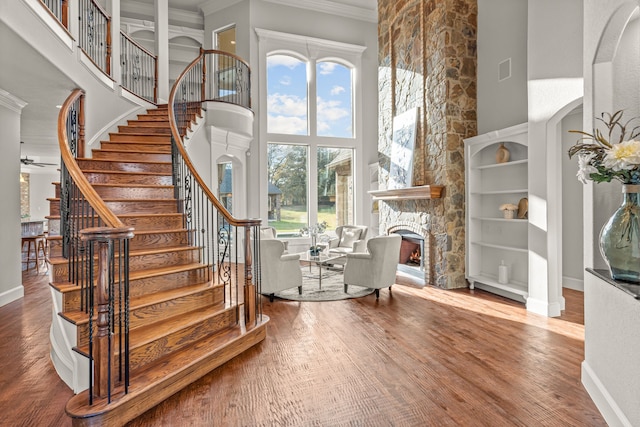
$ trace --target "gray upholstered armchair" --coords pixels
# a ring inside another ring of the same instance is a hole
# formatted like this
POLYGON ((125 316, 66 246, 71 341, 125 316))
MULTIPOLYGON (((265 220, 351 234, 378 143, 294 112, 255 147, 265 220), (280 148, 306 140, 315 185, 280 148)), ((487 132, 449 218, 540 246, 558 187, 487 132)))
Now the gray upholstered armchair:
POLYGON ((375 288, 376 298, 379 298, 379 289, 386 287, 390 287, 395 283, 396 273, 399 257, 402 235, 396 234, 385 236, 379 236, 371 238, 367 242, 367 253, 350 253, 346 255, 346 264, 344 270, 344 290, 346 293, 349 285, 354 285, 371 288, 375 288))
POLYGON ((366 237, 368 229, 368 226, 346 225, 336 227, 336 237, 329 240, 328 250, 329 254, 346 254, 354 252, 365 252, 366 248, 366 237))
POLYGON ((274 298, 274 294, 283 290, 295 287, 297 287, 300 294, 302 291, 302 273, 299 261, 301 255, 297 254, 288 254, 284 253, 285 247, 282 241, 275 239, 260 239, 260 246, 261 287, 261 294, 268 294, 271 302, 274 298))

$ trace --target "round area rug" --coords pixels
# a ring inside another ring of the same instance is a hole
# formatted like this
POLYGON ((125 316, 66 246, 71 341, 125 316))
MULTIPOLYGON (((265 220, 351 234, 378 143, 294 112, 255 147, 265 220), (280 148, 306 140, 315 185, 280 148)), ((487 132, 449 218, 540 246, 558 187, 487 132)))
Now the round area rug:
POLYGON ((344 291, 343 276, 342 272, 323 267, 322 272, 322 286, 319 285, 318 268, 313 266, 310 272, 308 267, 303 266, 303 279, 302 294, 298 294, 298 288, 296 287, 285 290, 275 294, 275 296, 283 299, 299 301, 331 301, 362 297, 373 293, 375 289, 356 286, 349 286, 347 294, 344 291))

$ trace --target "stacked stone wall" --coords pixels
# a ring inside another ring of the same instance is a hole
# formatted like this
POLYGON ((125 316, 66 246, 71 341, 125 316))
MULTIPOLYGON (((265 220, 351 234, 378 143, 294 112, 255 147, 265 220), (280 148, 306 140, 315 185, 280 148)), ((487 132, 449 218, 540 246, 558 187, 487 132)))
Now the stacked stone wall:
POLYGON ((476 50, 477 0, 379 0, 379 136, 378 145, 380 169, 380 188, 385 188, 389 173, 393 117, 415 107, 419 110, 414 154, 413 186, 429 184, 445 186, 443 199, 392 201, 380 205, 380 224, 383 231, 401 221, 416 221, 430 233, 432 245, 430 249, 430 284, 445 288, 465 287, 464 268, 464 138, 476 135, 476 50))

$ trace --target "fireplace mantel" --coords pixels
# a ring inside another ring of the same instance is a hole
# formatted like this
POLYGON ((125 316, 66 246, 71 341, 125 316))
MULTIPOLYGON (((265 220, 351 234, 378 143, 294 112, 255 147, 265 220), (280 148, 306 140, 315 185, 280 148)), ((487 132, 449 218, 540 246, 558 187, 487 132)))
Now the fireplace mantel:
POLYGON ((419 199, 428 199, 441 198, 442 192, 445 186, 433 185, 425 185, 421 186, 411 187, 399 189, 377 190, 367 192, 372 195, 374 201, 377 200, 396 200, 419 199))

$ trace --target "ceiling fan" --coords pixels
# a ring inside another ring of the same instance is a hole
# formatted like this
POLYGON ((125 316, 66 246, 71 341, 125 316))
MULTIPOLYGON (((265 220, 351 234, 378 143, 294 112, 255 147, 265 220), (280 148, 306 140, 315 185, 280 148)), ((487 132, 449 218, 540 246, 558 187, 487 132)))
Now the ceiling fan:
POLYGON ((26 157, 20 159, 21 163, 27 166, 36 166, 40 167, 49 166, 56 166, 56 164, 54 163, 46 163, 36 162, 32 159, 29 159, 28 156, 24 156, 26 157))

